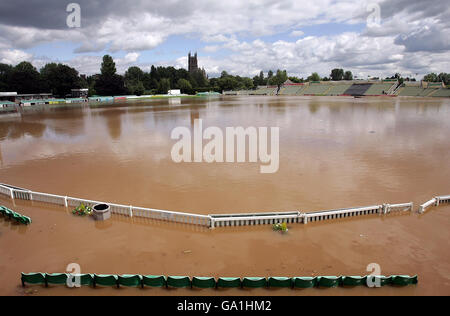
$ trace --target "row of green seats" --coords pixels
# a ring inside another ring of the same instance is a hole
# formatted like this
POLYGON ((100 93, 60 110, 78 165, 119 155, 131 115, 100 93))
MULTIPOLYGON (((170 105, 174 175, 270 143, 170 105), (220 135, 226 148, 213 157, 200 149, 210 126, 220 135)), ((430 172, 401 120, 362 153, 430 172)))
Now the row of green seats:
POLYGON ((217 281, 212 277, 193 277, 192 280, 187 276, 170 276, 138 275, 132 275, 80 274, 75 277, 65 273, 55 273, 51 274, 37 272, 39 273, 21 273, 21 280, 24 287, 26 283, 33 284, 63 284, 67 284, 68 277, 72 277, 72 282, 78 281, 80 285, 95 286, 117 286, 142 287, 146 286, 155 287, 168 287, 183 288, 187 287, 206 288, 261 288, 265 287, 280 288, 301 288, 324 287, 351 286, 367 285, 369 277, 371 284, 376 284, 382 286, 386 285, 403 286, 417 284, 418 280, 417 276, 411 277, 407 275, 395 275, 387 277, 383 276, 340 276, 296 277, 292 278, 286 277, 270 277, 267 279, 263 277, 244 277, 243 279, 236 277, 220 277, 217 281))
POLYGON ((31 223, 31 218, 28 217, 20 214, 4 206, 0 206, 0 214, 1 214, 10 218, 10 219, 14 219, 16 222, 27 225, 31 223))

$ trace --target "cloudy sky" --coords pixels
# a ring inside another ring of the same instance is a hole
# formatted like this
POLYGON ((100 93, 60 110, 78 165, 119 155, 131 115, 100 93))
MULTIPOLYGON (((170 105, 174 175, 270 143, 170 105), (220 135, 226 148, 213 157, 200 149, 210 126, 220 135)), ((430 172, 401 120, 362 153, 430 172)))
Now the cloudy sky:
POLYGON ((81 10, 80 27, 68 27, 66 19, 74 13, 65 11, 71 1, 57 0, 1 0, 0 5, 0 62, 14 65, 23 60, 30 61, 38 68, 51 61, 67 63, 86 75, 99 72, 102 55, 109 54, 114 57, 119 72, 123 73, 130 65, 137 65, 146 70, 152 65, 169 65, 187 68, 187 52, 198 51, 199 65, 205 68, 210 77, 217 76, 223 70, 240 75, 253 76, 262 71, 286 69, 290 75, 305 77, 315 70, 322 76, 329 75, 331 68, 340 67, 351 71, 360 78, 370 76, 390 76, 397 72, 405 76, 415 76, 419 79, 428 72, 450 72, 450 7, 446 1, 438 0, 248 0, 167 0, 163 1, 143 0, 77 0, 81 10))

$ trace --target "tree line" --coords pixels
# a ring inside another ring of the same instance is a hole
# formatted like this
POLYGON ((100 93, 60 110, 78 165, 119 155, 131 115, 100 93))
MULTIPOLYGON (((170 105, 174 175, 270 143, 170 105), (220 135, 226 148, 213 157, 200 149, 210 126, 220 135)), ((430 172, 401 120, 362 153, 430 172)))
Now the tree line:
MULTIPOLYGON (((144 71, 136 66, 129 67, 124 75, 117 74, 115 62, 111 56, 104 55, 99 74, 88 76, 82 75, 75 69, 67 65, 59 63, 48 63, 38 71, 31 63, 25 61, 14 66, 0 63, 0 91, 14 91, 21 94, 34 93, 50 93, 58 97, 65 97, 71 94, 71 89, 88 88, 90 96, 95 95, 119 95, 130 94, 134 95, 153 94, 165 94, 171 89, 180 89, 182 93, 191 94, 198 92, 211 91, 248 90, 255 89, 259 86, 274 85, 279 87, 288 79, 295 83, 299 83, 315 81, 335 81, 356 79, 350 71, 337 68, 333 69, 329 76, 321 77, 316 71, 305 79, 287 75, 287 70, 268 71, 266 76, 263 71, 253 78, 230 75, 224 70, 218 78, 208 78, 200 71, 189 73, 185 68, 177 69, 173 67, 151 66, 150 71, 144 71)), ((430 82, 443 82, 447 85, 450 84, 450 74, 444 73, 437 74, 432 73, 425 76, 423 80, 430 82)), ((416 80, 408 78, 402 78, 400 74, 396 74, 385 79, 398 79, 401 83, 405 80, 416 80)))

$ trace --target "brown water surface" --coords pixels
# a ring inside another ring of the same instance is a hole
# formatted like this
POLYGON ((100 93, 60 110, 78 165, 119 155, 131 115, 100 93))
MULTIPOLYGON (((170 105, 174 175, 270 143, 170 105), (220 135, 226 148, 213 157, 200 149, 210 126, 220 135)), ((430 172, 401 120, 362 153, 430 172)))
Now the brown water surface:
MULTIPOLYGON (((436 195, 450 194, 450 99, 311 97, 224 97, 211 99, 176 99, 117 104, 105 106, 52 106, 27 110, 21 115, 0 115, 0 181, 37 191, 140 206, 205 214, 284 210, 309 211, 344 207, 413 201, 416 206, 436 195), (205 129, 209 126, 280 127, 280 168, 276 174, 260 174, 259 163, 173 163, 170 153, 174 140, 170 139, 171 130, 178 126, 191 127, 195 118, 201 118, 205 129)), ((8 199, 0 196, 0 203, 33 218, 33 224, 27 227, 14 225, 0 217, 0 294, 17 295, 25 293, 19 283, 20 271, 63 272, 70 262, 80 263, 82 272, 233 276, 365 275, 368 263, 379 263, 383 274, 419 274, 420 282, 417 287, 370 289, 363 288, 297 291, 285 290, 240 290, 220 291, 220 295, 287 295, 396 294, 401 295, 450 294, 449 206, 442 206, 424 214, 376 216, 291 226, 288 235, 274 233, 269 226, 208 229, 116 216, 108 223, 97 223, 87 218, 74 217, 64 208, 8 199)), ((41 295, 63 294, 214 295, 215 291, 111 289, 100 290, 32 287, 41 295)))

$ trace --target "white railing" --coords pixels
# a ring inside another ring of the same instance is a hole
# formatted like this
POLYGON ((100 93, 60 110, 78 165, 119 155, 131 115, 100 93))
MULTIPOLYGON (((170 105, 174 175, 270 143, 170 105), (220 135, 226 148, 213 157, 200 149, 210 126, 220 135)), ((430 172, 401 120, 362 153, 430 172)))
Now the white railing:
MULTIPOLYGON (((141 217, 156 220, 203 226, 212 228, 230 226, 263 225, 281 223, 304 223, 357 216, 376 214, 386 214, 396 211, 412 211, 413 207, 413 203, 387 204, 314 212, 306 213, 302 213, 298 211, 285 212, 222 214, 203 215, 138 207, 71 197, 31 191, 4 184, 0 184, 0 193, 13 199, 28 200, 35 202, 49 203, 69 207, 76 207, 82 204, 92 207, 97 204, 109 204, 112 213, 132 217, 141 217)), ((420 206, 419 212, 424 213, 427 208, 433 206, 439 206, 440 203, 450 203, 450 195, 435 197, 420 206)))
POLYGON ((438 206, 442 203, 450 203, 450 195, 445 195, 447 196, 438 196, 420 205, 419 209, 419 213, 424 213, 427 209, 428 208, 432 206, 438 206))

